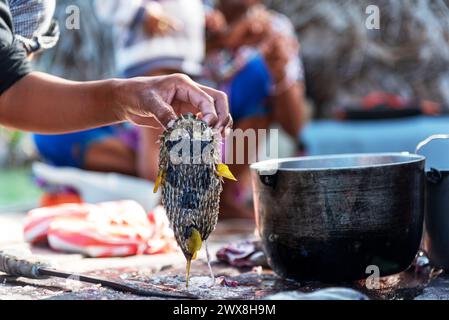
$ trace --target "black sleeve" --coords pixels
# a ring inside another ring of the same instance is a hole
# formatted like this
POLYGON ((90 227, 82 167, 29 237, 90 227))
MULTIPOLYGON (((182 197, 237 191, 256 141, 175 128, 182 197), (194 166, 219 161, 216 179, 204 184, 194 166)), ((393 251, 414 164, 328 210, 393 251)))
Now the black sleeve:
POLYGON ((31 71, 31 68, 25 51, 21 44, 14 38, 12 20, 7 0, 0 0, 0 95, 12 86, 16 82, 31 71))

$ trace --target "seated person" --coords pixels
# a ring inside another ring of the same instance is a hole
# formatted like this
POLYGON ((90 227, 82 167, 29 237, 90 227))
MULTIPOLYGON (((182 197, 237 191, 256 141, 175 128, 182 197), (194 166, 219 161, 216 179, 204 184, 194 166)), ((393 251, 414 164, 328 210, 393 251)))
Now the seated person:
MULTIPOLYGON (((167 75, 172 73, 181 72, 194 76, 201 72, 201 64, 204 54, 204 15, 201 0, 152 1, 140 0, 133 1, 123 0, 96 0, 97 15, 105 22, 110 24, 115 28, 117 48, 116 57, 118 73, 123 77, 167 75)), ((163 130, 155 120, 145 128, 134 126, 130 124, 122 124, 62 135, 34 135, 34 141, 41 156, 48 162, 57 166, 70 166, 94 171, 115 172, 146 178, 154 181, 157 177, 158 163, 159 137, 163 130)), ((193 110, 187 108, 179 112, 183 113, 193 110)))
MULTIPOLYGON (((302 63, 299 57, 299 47, 292 24, 286 16, 267 9, 256 0, 231 1, 227 0, 220 0, 215 8, 210 8, 206 21, 207 29, 207 43, 206 76, 216 86, 228 94, 235 129, 266 129, 273 123, 278 123, 293 139, 297 140, 304 118, 304 77, 302 63)), ((253 217, 252 209, 245 205, 245 193, 249 188, 249 163, 256 161, 258 149, 254 148, 248 150, 245 155, 246 163, 243 165, 230 163, 231 170, 239 181, 239 184, 224 184, 222 207, 224 213, 238 217, 253 217)), ((232 154, 236 154, 235 148, 232 154)))
POLYGON ((166 126, 178 117, 184 106, 193 107, 200 111, 206 123, 220 131, 224 129, 233 122, 228 112, 227 100, 225 94, 213 89, 197 84, 184 75, 180 75, 127 79, 113 79, 85 82, 70 81, 43 73, 33 72, 27 59, 41 49, 50 48, 58 38, 57 26, 51 22, 56 0, 0 0, 0 124, 15 129, 46 133, 57 133, 70 132, 129 121, 146 126, 148 119, 157 118, 159 126, 166 126))
MULTIPOLYGON (((209 51, 208 66, 207 78, 216 82, 217 87, 226 89, 231 95, 231 112, 237 119, 238 129, 264 129, 276 120, 293 137, 298 136, 303 118, 303 81, 302 66, 298 54, 299 46, 295 39, 292 26, 286 17, 258 6, 256 1, 246 1, 242 4, 221 1, 217 10, 212 10, 207 18, 209 35, 208 40, 209 51), (231 65, 231 72, 223 73, 231 65)), ((59 136, 48 136, 36 135, 35 140, 41 155, 53 164, 63 166, 74 166, 89 170, 115 172, 138 176, 155 181, 157 175, 158 151, 158 137, 163 132, 161 128, 136 129, 128 125, 119 125, 59 136)), ((196 50, 182 50, 189 53, 190 63, 172 64, 183 61, 175 56, 167 57, 147 50, 145 54, 136 54, 140 50, 170 43, 169 38, 178 32, 177 27, 182 26, 187 34, 187 41, 182 42, 192 45, 202 38, 197 19, 202 20, 200 10, 197 15, 189 14, 190 18, 168 14, 163 0, 160 6, 149 6, 143 1, 143 7, 136 7, 134 15, 123 14, 128 20, 118 14, 125 11, 118 10, 116 15, 105 13, 118 26, 122 28, 128 26, 125 38, 121 42, 117 55, 122 57, 119 69, 124 76, 169 74, 186 66, 190 66, 190 71, 181 69, 195 76, 192 66, 203 58, 200 53, 201 44, 195 45, 196 50), (132 52, 143 60, 123 64, 132 52), (170 25, 164 31, 151 29, 161 25, 154 20, 164 20, 163 25, 170 25), (193 58, 191 52, 197 53, 193 58), (153 21, 150 27, 148 21, 153 21)), ((252 210, 237 200, 242 192, 235 184, 227 183, 223 194, 222 213, 227 217, 252 217, 252 210)), ((243 187, 248 184, 247 173, 248 165, 232 165, 243 187)), ((116 0, 116 4, 126 6, 127 1, 116 0)), ((195 7, 189 2, 190 11, 195 7)), ((177 41, 184 39, 178 35, 177 41)), ((112 8, 116 6, 107 1, 112 8)), ((252 155, 257 150, 251 150, 252 155)))

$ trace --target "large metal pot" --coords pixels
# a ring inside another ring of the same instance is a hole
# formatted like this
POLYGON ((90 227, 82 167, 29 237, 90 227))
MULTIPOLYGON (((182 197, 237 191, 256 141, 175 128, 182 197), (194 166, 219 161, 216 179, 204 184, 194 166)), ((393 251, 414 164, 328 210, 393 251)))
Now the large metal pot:
MULTIPOLYGON (((424 221, 424 233, 422 247, 429 257, 431 264, 437 267, 442 268, 449 273, 449 171, 447 165, 443 168, 429 167, 430 161, 428 161, 426 170, 427 184, 427 204, 424 221)), ((418 145, 416 149, 416 154, 420 153, 422 148, 433 141, 442 139, 449 140, 449 135, 445 134, 437 134, 429 137, 418 145)))
POLYGON ((270 265, 276 273, 284 277, 299 280, 315 280, 326 281, 357 280, 367 278, 377 266, 381 276, 398 273, 406 269, 412 262, 419 248, 423 228, 425 179, 424 172, 425 157, 406 153, 393 153, 391 154, 359 154, 279 159, 256 163, 251 166, 257 226, 270 265))

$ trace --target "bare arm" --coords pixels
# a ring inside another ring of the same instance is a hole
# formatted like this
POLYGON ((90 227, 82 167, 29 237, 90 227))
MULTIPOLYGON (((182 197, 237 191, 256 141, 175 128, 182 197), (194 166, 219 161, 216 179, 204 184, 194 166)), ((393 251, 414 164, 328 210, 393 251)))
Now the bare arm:
POLYGON ((273 112, 275 119, 292 138, 297 139, 304 121, 305 117, 304 90, 304 84, 297 82, 281 93, 272 98, 273 108, 273 112))
POLYGON ((169 122, 177 117, 177 112, 183 104, 192 105, 202 113, 205 121, 215 128, 221 129, 233 123, 229 115, 226 96, 221 92, 202 86, 198 85, 186 76, 177 74, 168 76, 140 78, 125 80, 117 79, 89 82, 79 82, 69 81, 42 73, 34 72, 24 77, 0 96, 0 123, 7 126, 23 130, 45 133, 60 133, 86 129, 130 120, 141 125, 146 125, 151 122, 149 118, 155 118, 162 126, 166 126, 169 122))
MULTIPOLYGON (((264 54, 265 60, 270 71, 274 84, 274 91, 271 100, 273 107, 273 112, 275 119, 289 135, 296 139, 305 120, 304 82, 295 79, 287 70, 287 66, 293 59, 297 59, 299 45, 296 40, 284 35, 273 33, 262 45, 262 51, 264 54)), ((296 75, 299 70, 294 70, 296 75)))
POLYGON ((0 122, 4 125, 22 130, 46 133, 54 133, 74 131, 121 121, 111 102, 113 95, 113 80, 81 83, 69 81, 41 73, 31 73, 23 78, 8 90, 0 96, 0 122))

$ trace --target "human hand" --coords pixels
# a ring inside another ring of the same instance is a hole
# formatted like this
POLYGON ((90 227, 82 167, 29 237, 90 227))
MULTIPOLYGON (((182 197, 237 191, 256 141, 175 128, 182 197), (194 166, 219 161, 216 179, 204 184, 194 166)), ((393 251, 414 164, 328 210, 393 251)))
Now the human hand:
POLYGON ((207 14, 205 18, 205 21, 206 29, 212 33, 218 33, 222 32, 226 29, 227 25, 226 19, 225 18, 222 12, 218 10, 213 10, 207 14))
POLYGON ((172 32, 177 31, 181 28, 181 22, 167 14, 159 3, 152 1, 146 5, 145 9, 146 9, 144 18, 143 22, 143 26, 146 33, 151 36, 164 36, 172 32))
POLYGON ((135 78, 124 80, 117 80, 115 102, 115 108, 117 115, 120 120, 128 120, 140 125, 152 125, 154 117, 163 127, 167 127, 171 121, 177 119, 179 115, 192 110, 192 108, 201 113, 201 117, 207 124, 223 133, 226 128, 232 127, 232 118, 229 112, 228 100, 226 94, 222 92, 196 83, 187 76, 183 74, 174 74, 165 76, 135 78))
POLYGON ((280 82, 285 78, 286 74, 286 67, 291 58, 298 54, 299 49, 299 45, 298 41, 294 38, 283 35, 276 32, 272 32, 259 46, 259 50, 263 56, 269 70, 275 82, 280 82))
POLYGON ((257 45, 268 35, 271 29, 270 20, 270 14, 264 6, 258 6, 250 10, 248 14, 232 24, 229 28, 229 30, 225 40, 225 45, 231 49, 235 49, 244 45, 257 45))

